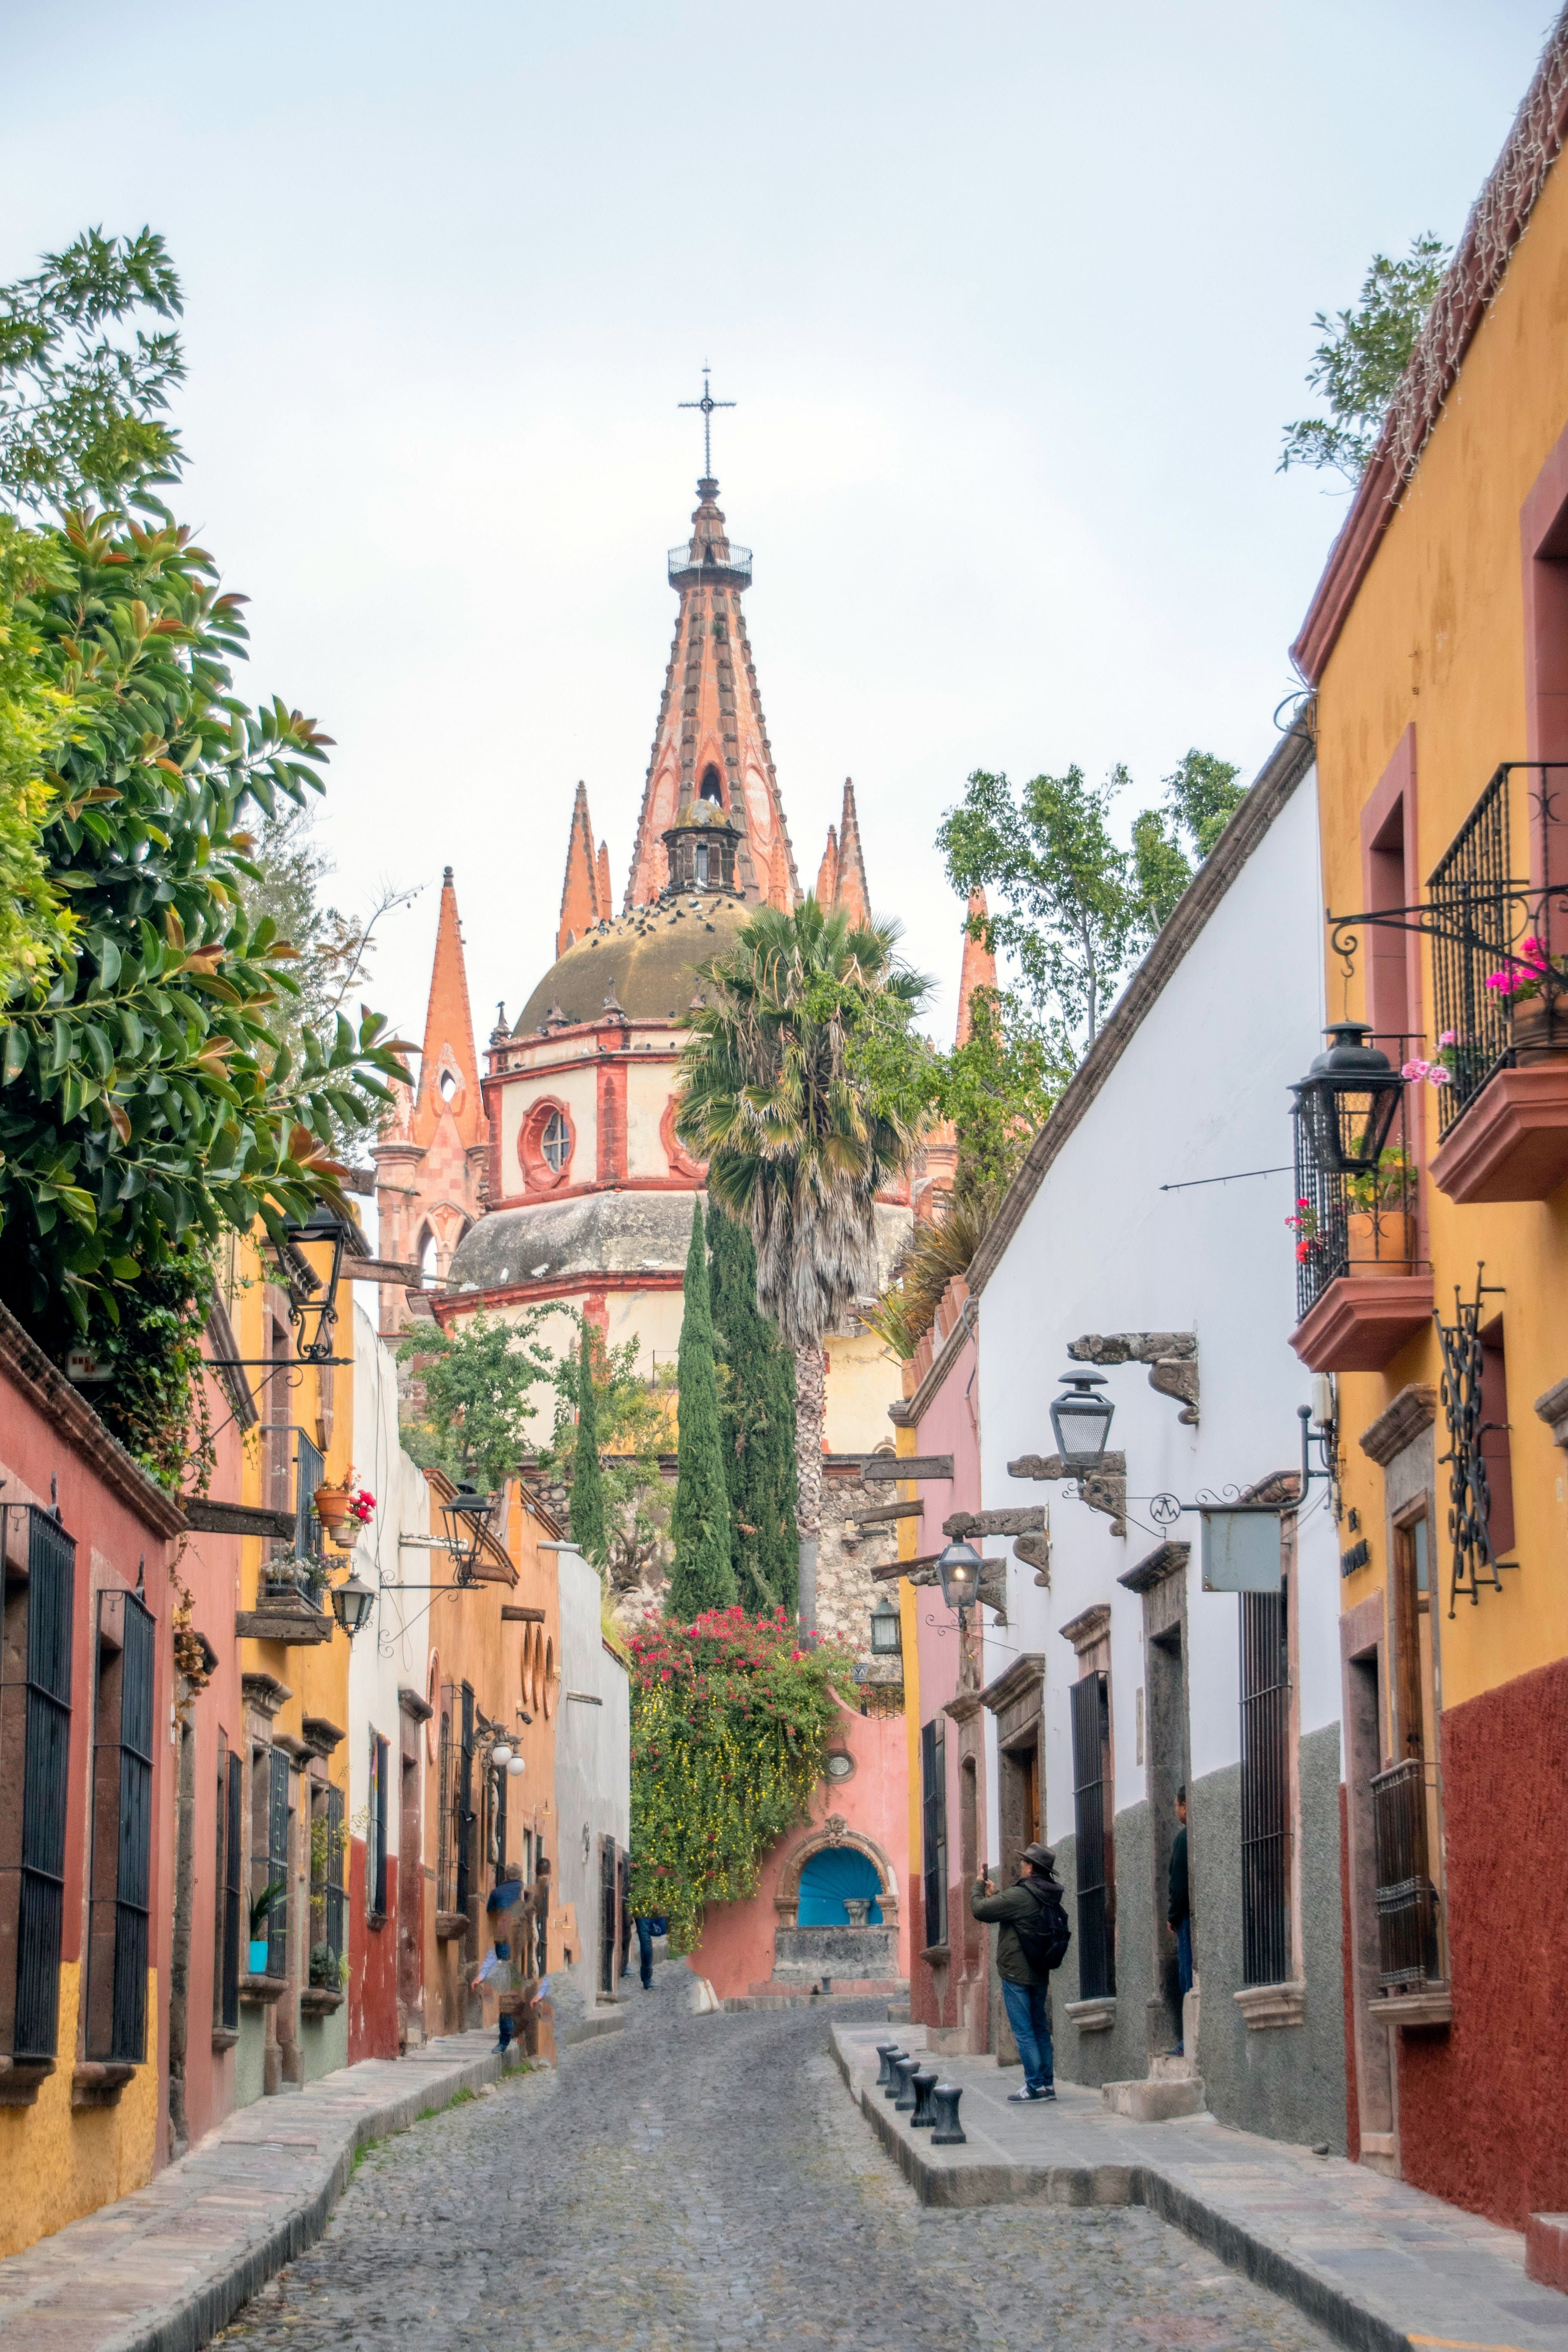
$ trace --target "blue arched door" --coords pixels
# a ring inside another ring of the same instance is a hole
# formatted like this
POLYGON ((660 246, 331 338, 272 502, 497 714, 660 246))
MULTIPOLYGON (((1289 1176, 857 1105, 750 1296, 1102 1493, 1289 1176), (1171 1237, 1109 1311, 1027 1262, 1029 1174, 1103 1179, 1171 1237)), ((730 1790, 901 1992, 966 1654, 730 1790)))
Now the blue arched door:
POLYGON ((878 1898, 881 1883, 875 1865, 868 1856, 852 1847, 823 1848, 810 1857, 803 1868, 799 1884, 797 1921, 800 1927, 848 1925, 844 1898, 873 1898, 868 1924, 881 1925, 882 1916, 878 1898))

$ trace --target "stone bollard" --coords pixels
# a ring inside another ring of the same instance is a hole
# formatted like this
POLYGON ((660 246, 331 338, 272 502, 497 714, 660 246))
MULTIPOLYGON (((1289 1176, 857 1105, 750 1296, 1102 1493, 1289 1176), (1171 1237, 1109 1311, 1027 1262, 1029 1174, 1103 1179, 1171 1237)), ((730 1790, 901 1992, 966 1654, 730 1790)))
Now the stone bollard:
POLYGON ((889 2100, 896 2099, 902 2085, 902 2078, 899 2072, 900 2063, 910 2055, 896 2045, 889 2053, 887 2063, 888 2071, 884 2095, 889 2100))
POLYGON ((896 2112, 912 2113, 916 2101, 914 2077, 922 2063, 920 2054, 904 2054, 891 2063, 897 2079, 898 2092, 894 2104, 896 2112))
POLYGON ((877 2087, 885 2087, 889 2080, 889 2064, 890 2054, 898 2050, 900 2046, 896 2042, 884 2042, 875 2045, 879 2063, 876 2084, 877 2087))
POLYGON ((938 2069, 922 2065, 911 2077, 911 2083, 916 2094, 916 2102, 910 2119, 911 2128, 930 2128, 936 2121, 931 2097, 938 2080, 938 2069))
POLYGON ((933 2146, 966 2145, 966 2136, 960 2124, 958 2112, 963 2086, 937 2084, 930 2094, 934 2113, 933 2146))

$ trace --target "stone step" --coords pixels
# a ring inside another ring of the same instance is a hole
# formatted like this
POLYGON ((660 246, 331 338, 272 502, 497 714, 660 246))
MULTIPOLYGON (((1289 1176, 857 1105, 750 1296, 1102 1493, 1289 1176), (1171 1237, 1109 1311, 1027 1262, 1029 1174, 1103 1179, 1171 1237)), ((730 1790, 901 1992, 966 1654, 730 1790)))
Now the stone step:
POLYGON ((1197 2079, 1197 2065, 1191 2055, 1161 2053, 1152 2057, 1149 2063, 1149 2079, 1156 2081, 1190 2081, 1197 2079))
POLYGON ((1192 2076, 1175 2079, 1143 2078, 1101 2084, 1101 2101, 1110 2111, 1142 2122, 1163 2121, 1202 2114, 1205 2108, 1205 2089, 1201 2078, 1192 2076))
POLYGON ((744 1999, 752 2003, 802 2002, 825 1999, 907 1999, 909 1991, 908 1980, 891 1977, 879 1979, 828 1978, 830 1991, 824 1996, 818 1984, 776 1979, 751 1985, 744 1999))

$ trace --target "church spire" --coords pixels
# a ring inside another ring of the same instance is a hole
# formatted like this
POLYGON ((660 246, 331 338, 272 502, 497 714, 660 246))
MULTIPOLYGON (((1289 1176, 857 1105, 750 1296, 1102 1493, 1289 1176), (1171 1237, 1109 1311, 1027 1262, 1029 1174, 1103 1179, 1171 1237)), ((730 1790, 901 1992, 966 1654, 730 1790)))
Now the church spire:
POLYGON ((444 1111, 450 1106, 464 1147, 479 1143, 487 1131, 480 1092, 462 939, 451 866, 444 868, 436 945, 417 1087, 411 1125, 413 1139, 423 1146, 432 1139, 444 1111))
MULTIPOLYGON (((998 982, 994 955, 987 946, 966 928, 963 940, 955 1040, 957 1047, 967 1044, 973 1032, 972 1000, 977 990, 994 990, 998 982)), ((988 908, 984 889, 974 888, 969 895, 967 913, 971 921, 987 917, 988 908)))
POLYGON ((624 905, 627 912, 658 898, 668 885, 668 865, 664 836, 695 799, 722 806, 737 833, 735 879, 744 900, 792 909, 801 897, 741 603, 752 575, 752 551, 731 541, 711 475, 703 475, 689 543, 669 551, 668 578, 681 603, 653 743, 624 905))
POLYGON ((558 959, 574 939, 582 939, 600 919, 608 919, 611 914, 607 844, 595 850, 584 782, 578 781, 572 816, 556 949, 558 959))

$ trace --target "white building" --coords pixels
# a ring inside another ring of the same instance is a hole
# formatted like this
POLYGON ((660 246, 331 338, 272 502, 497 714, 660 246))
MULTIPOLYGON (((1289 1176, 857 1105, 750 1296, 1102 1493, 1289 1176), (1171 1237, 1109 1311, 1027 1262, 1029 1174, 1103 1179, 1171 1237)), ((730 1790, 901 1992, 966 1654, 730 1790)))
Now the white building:
POLYGON ((978 1306, 983 1495, 987 1511, 1047 1502, 1049 1580, 1011 1558, 1005 1624, 986 1629, 988 1822, 1006 1825, 1012 1850, 990 1857, 1010 1874, 1034 1808, 1058 1858, 1075 1942, 1053 1986, 1057 2067, 1089 2084, 1142 2077, 1180 2031, 1165 1896, 1176 1788, 1188 1788, 1194 1953, 1202 1996, 1197 2067, 1220 2119, 1294 2139, 1345 2145, 1340 1801, 1339 1537, 1324 1482, 1279 1521, 1282 1590, 1278 1595, 1205 1590, 1199 1520, 1153 1498, 1292 1494, 1278 1478, 1300 1469, 1301 1407, 1314 1387, 1288 1344, 1296 1321, 1289 1088, 1321 1049, 1321 896, 1311 747, 1294 736, 1281 743, 1157 940, 1031 1151, 969 1276, 978 1306), (1069 1370, 1103 1372, 1115 1410, 1103 1476, 1083 1497, 1061 1481, 1048 1409, 1069 1370))
POLYGON ((558 1853, 556 1895, 572 1958, 572 1974, 587 2003, 615 1990, 624 1937, 624 1895, 630 1835, 630 1708, 628 1670, 604 1638, 601 1625, 602 1581, 576 1548, 564 1542, 557 1549, 562 1673, 557 1703, 555 1784, 558 1853))

